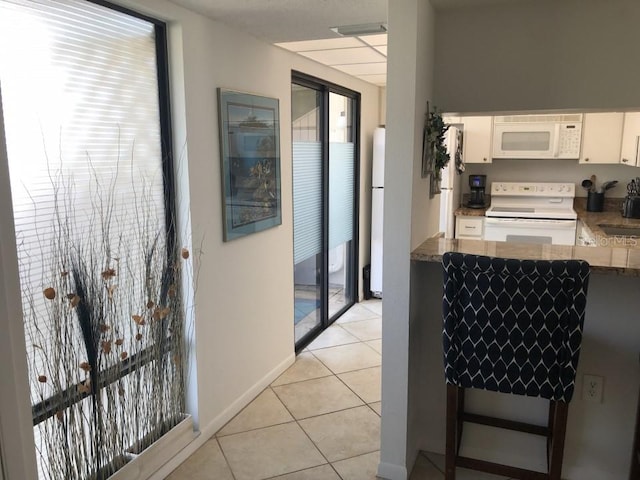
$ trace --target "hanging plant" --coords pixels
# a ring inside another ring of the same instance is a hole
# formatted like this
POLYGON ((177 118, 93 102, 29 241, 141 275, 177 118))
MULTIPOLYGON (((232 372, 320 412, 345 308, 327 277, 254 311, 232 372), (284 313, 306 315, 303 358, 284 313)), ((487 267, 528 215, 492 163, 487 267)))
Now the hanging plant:
POLYGON ((427 110, 423 132, 423 144, 422 177, 424 178, 431 174, 430 185, 430 198, 440 192, 441 171, 448 164, 450 157, 444 144, 445 136, 449 126, 445 124, 441 114, 437 111, 437 107, 429 108, 429 103, 427 103, 427 110))

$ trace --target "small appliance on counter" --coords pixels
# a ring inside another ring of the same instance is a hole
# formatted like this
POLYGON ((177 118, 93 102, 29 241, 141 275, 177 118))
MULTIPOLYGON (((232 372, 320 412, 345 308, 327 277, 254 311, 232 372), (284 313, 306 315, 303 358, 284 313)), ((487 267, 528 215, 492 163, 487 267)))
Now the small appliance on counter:
POLYGON ((627 191, 628 193, 623 202, 622 216, 626 218, 640 219, 640 177, 635 177, 627 186, 627 191))
POLYGON ((470 193, 469 200, 466 206, 469 208, 484 208, 487 206, 485 202, 486 175, 469 175, 469 181, 470 193))

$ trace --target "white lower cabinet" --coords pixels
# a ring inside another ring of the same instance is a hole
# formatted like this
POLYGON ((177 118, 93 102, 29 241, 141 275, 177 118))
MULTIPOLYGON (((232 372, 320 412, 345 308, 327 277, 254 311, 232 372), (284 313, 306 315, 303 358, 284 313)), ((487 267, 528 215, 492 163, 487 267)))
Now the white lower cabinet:
POLYGON ((457 216, 456 218, 455 239, 468 239, 481 240, 483 237, 484 217, 474 216, 457 216))
POLYGON ((596 239, 593 234, 587 226, 583 222, 579 220, 576 227, 576 245, 581 246, 596 246, 596 239))

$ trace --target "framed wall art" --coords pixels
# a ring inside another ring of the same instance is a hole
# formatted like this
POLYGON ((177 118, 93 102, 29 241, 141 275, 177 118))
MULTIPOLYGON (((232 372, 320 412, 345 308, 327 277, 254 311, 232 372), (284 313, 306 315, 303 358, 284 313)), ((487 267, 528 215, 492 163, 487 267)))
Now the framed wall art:
POLYGON ((279 117, 279 103, 276 99, 219 88, 218 93, 221 157, 223 200, 224 242, 273 227, 281 224, 281 191, 280 168, 279 117))

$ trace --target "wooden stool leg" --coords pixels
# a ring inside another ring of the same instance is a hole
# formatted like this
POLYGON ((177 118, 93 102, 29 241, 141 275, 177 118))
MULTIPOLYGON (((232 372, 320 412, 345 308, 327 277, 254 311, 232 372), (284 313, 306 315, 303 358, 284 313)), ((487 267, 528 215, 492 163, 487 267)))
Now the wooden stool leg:
POLYGON ((550 459, 552 442, 553 434, 553 429, 555 418, 555 401, 551 400, 549 402, 548 419, 547 426, 548 430, 548 434, 546 439, 547 441, 547 451, 546 449, 547 457, 547 472, 550 468, 550 459))
POLYGON ((549 476, 550 480, 561 480, 563 458, 567 419, 568 415, 568 404, 564 402, 560 401, 555 403, 554 410, 554 416, 552 434, 552 443, 551 460, 549 470, 549 476))
POLYGON ((638 400, 638 404, 637 408, 635 433, 633 449, 632 450, 632 459, 629 480, 640 480, 640 394, 638 400))
POLYGON ((456 452, 457 412, 458 387, 448 384, 447 385, 446 425, 446 439, 445 462, 445 480, 455 480, 455 462, 456 452))
POLYGON ((457 388, 457 410, 456 408, 457 430, 456 455, 459 455, 464 423, 463 417, 464 413, 465 395, 465 388, 457 388))

